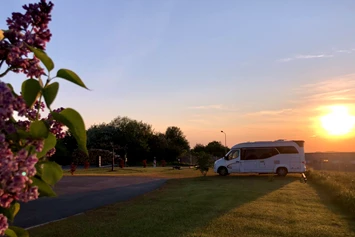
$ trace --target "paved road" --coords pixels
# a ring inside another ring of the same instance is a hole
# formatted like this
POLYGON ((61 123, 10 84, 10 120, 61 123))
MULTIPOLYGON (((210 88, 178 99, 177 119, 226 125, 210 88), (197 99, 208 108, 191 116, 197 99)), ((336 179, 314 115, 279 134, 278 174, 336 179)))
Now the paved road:
POLYGON ((14 224, 21 227, 26 228, 67 217, 102 206, 130 199, 156 189, 162 185, 167 180, 163 179, 146 177, 84 177, 82 176, 78 177, 64 176, 61 181, 56 184, 55 190, 59 197, 49 198, 45 197, 28 203, 21 203, 21 209, 15 220, 14 224))

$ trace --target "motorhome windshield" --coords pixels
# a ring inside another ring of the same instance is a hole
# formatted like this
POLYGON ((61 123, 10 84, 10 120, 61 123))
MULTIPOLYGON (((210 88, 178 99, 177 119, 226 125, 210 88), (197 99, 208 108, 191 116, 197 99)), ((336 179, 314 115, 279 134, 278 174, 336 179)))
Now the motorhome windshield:
POLYGON ((233 150, 229 150, 225 155, 224 157, 228 157, 232 151, 233 150))

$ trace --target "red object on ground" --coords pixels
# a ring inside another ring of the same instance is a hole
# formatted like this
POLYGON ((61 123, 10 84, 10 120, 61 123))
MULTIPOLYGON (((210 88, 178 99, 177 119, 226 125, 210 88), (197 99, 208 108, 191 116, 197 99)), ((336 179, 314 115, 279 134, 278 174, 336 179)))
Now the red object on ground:
POLYGON ((161 162, 162 167, 165 167, 166 166, 166 162, 167 161, 163 160, 161 162))
POLYGON ((70 171, 73 176, 74 174, 74 173, 76 170, 77 166, 73 163, 72 162, 70 171))
POLYGON ((119 163, 119 167, 122 168, 124 167, 124 160, 122 159, 120 159, 119 163))
POLYGON ((147 165, 147 161, 145 160, 143 160, 143 166, 145 169, 147 165))
POLYGON ((87 161, 85 161, 84 166, 85 169, 88 169, 90 165, 91 164, 87 161))

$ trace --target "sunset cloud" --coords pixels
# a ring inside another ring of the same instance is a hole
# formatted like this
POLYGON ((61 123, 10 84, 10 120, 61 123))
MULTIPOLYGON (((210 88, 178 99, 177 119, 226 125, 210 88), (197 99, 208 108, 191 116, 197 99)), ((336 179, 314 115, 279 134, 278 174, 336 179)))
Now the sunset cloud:
POLYGON ((334 51, 337 53, 349 53, 347 54, 353 53, 355 49, 341 49, 339 50, 334 51))
POLYGON ((322 81, 315 83, 310 84, 306 84, 294 90, 296 94, 300 94, 301 98, 300 102, 308 102, 306 103, 312 102, 323 103, 331 102, 333 103, 337 102, 341 103, 347 102, 352 103, 350 102, 355 102, 355 74, 349 74, 343 76, 322 81))
POLYGON ((220 104, 213 104, 209 105, 193 106, 188 107, 188 109, 201 110, 216 110, 233 111, 237 111, 236 109, 230 108, 224 105, 220 104))
POLYGON ((272 110, 265 110, 249 113, 245 114, 245 116, 268 116, 279 115, 283 115, 293 113, 291 112, 295 110, 293 109, 287 108, 289 109, 272 110))
POLYGON ((335 54, 342 54, 347 53, 345 54, 350 54, 355 52, 355 48, 350 48, 352 49, 335 49, 331 51, 333 53, 315 54, 301 54, 291 57, 283 58, 276 61, 281 62, 289 62, 295 60, 307 59, 311 59, 330 58, 335 57, 335 54))
POLYGON ((290 108, 270 110, 263 110, 250 113, 247 113, 241 116, 241 117, 245 119, 249 122, 247 123, 252 123, 254 126, 258 124, 280 124, 278 125, 285 124, 293 124, 296 128, 296 124, 305 123, 307 119, 304 115, 305 114, 310 114, 311 110, 310 112, 306 107, 306 109, 302 108, 298 108, 294 107, 296 108, 290 108))
POLYGON ((307 59, 324 58, 329 58, 334 57, 334 55, 328 54, 311 54, 307 55, 299 55, 292 57, 284 58, 277 61, 284 62, 288 62, 294 60, 307 59))

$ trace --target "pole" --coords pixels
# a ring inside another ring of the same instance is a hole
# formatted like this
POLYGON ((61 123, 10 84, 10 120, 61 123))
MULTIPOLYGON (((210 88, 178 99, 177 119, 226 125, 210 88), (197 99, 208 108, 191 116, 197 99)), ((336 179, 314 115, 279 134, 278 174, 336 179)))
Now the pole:
POLYGON ((225 137, 225 154, 227 154, 227 147, 226 138, 226 134, 222 129, 221 133, 224 133, 225 137))

